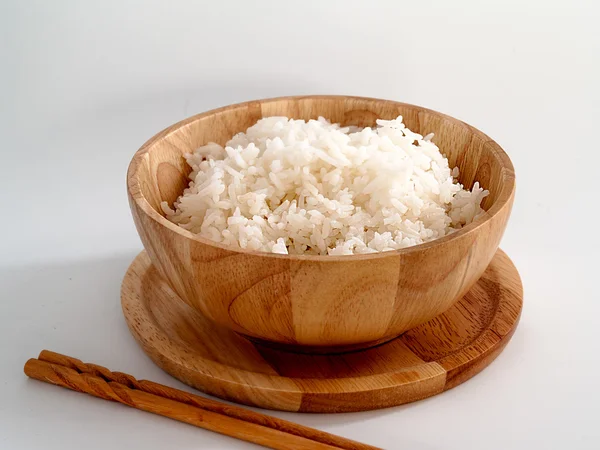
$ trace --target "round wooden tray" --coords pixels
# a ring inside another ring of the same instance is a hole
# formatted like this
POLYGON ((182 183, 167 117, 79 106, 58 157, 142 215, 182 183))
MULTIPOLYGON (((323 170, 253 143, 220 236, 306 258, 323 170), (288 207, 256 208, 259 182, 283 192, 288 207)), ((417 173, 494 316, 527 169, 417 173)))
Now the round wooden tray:
POLYGON ((490 364, 503 349, 516 329, 522 307, 522 286, 517 270, 504 252, 499 250, 482 277, 466 295, 445 313, 389 342, 369 349, 334 355, 315 355, 292 353, 254 343, 226 329, 218 327, 181 301, 157 273, 145 252, 140 253, 130 266, 124 279, 121 294, 123 311, 131 332, 143 349, 158 366, 179 380, 209 394, 239 403, 271 409, 305 412, 347 412, 389 407, 433 396, 464 382, 490 364))

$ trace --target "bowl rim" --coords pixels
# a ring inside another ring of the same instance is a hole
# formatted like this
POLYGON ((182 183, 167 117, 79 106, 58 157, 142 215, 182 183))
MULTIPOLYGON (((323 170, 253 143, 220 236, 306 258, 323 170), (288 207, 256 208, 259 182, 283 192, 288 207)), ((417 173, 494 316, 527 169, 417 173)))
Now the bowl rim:
POLYGON ((129 164, 127 174, 127 190, 131 201, 154 222, 183 237, 209 246, 236 253, 271 258, 292 260, 324 262, 345 261, 343 262, 372 260, 423 251, 472 234, 504 209, 511 206, 510 201, 514 194, 516 185, 514 167, 508 155, 494 140, 476 128, 458 119, 431 109, 412 104, 383 99, 369 97, 338 95, 301 95, 276 97, 254 100, 228 105, 197 114, 182 120, 164 129, 146 141, 134 155, 129 164), (471 133, 477 135, 487 144, 491 144, 491 150, 501 163, 503 180, 498 197, 489 210, 469 224, 455 232, 428 242, 400 249, 374 253, 346 255, 321 255, 281 254, 250 250, 228 246, 197 235, 173 223, 154 209, 143 194, 138 177, 138 171, 140 164, 155 145, 183 127, 208 116, 221 113, 228 110, 252 105, 285 100, 301 100, 304 99, 349 99, 391 103, 442 117, 468 129, 471 133))

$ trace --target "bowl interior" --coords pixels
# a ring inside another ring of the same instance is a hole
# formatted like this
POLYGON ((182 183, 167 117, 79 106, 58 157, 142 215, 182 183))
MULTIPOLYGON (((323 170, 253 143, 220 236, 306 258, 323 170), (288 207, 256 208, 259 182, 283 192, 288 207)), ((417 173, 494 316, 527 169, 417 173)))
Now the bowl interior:
POLYGON ((476 180, 491 193, 482 203, 482 207, 490 213, 496 204, 506 201, 513 189, 514 179, 511 161, 497 144, 482 132, 458 120, 440 113, 413 105, 384 100, 355 97, 327 96, 312 96, 269 99, 233 105, 197 115, 176 124, 155 136, 142 147, 133 159, 128 178, 134 178, 141 194, 154 210, 164 217, 160 204, 164 200, 171 205, 188 185, 190 168, 182 156, 211 141, 223 145, 235 134, 245 130, 263 117, 276 116, 285 116, 297 119, 315 119, 322 116, 341 125, 374 126, 377 119, 392 119, 401 114, 408 128, 423 135, 431 132, 435 133, 434 141, 449 160, 450 167, 458 167, 460 171, 459 180, 469 190, 476 180))

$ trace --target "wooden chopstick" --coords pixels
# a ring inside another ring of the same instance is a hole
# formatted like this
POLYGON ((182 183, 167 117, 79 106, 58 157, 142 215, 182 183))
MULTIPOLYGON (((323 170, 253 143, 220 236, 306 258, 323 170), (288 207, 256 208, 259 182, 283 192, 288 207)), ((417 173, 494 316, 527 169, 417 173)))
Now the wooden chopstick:
POLYGON ((113 372, 101 366, 86 363, 74 358, 44 350, 37 359, 30 359, 25 366, 25 372, 29 377, 109 400, 116 401, 132 407, 154 413, 226 435, 275 449, 329 449, 372 450, 377 448, 287 421, 209 399, 145 380, 137 380, 133 376, 119 372, 113 372))

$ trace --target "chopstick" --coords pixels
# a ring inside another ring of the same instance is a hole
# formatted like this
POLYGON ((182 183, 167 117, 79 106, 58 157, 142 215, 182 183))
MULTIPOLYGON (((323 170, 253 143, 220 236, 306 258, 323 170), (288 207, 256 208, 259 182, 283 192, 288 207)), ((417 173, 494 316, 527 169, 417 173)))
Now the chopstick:
POLYGON ((31 359, 25 364, 24 371, 29 377, 108 400, 119 402, 132 407, 167 417, 236 438, 274 449, 288 449, 292 450, 321 449, 373 450, 378 448, 318 430, 235 406, 212 400, 146 380, 137 380, 133 376, 119 372, 112 372, 104 367, 93 364, 87 364, 77 359, 49 351, 43 350, 37 359, 31 359))

